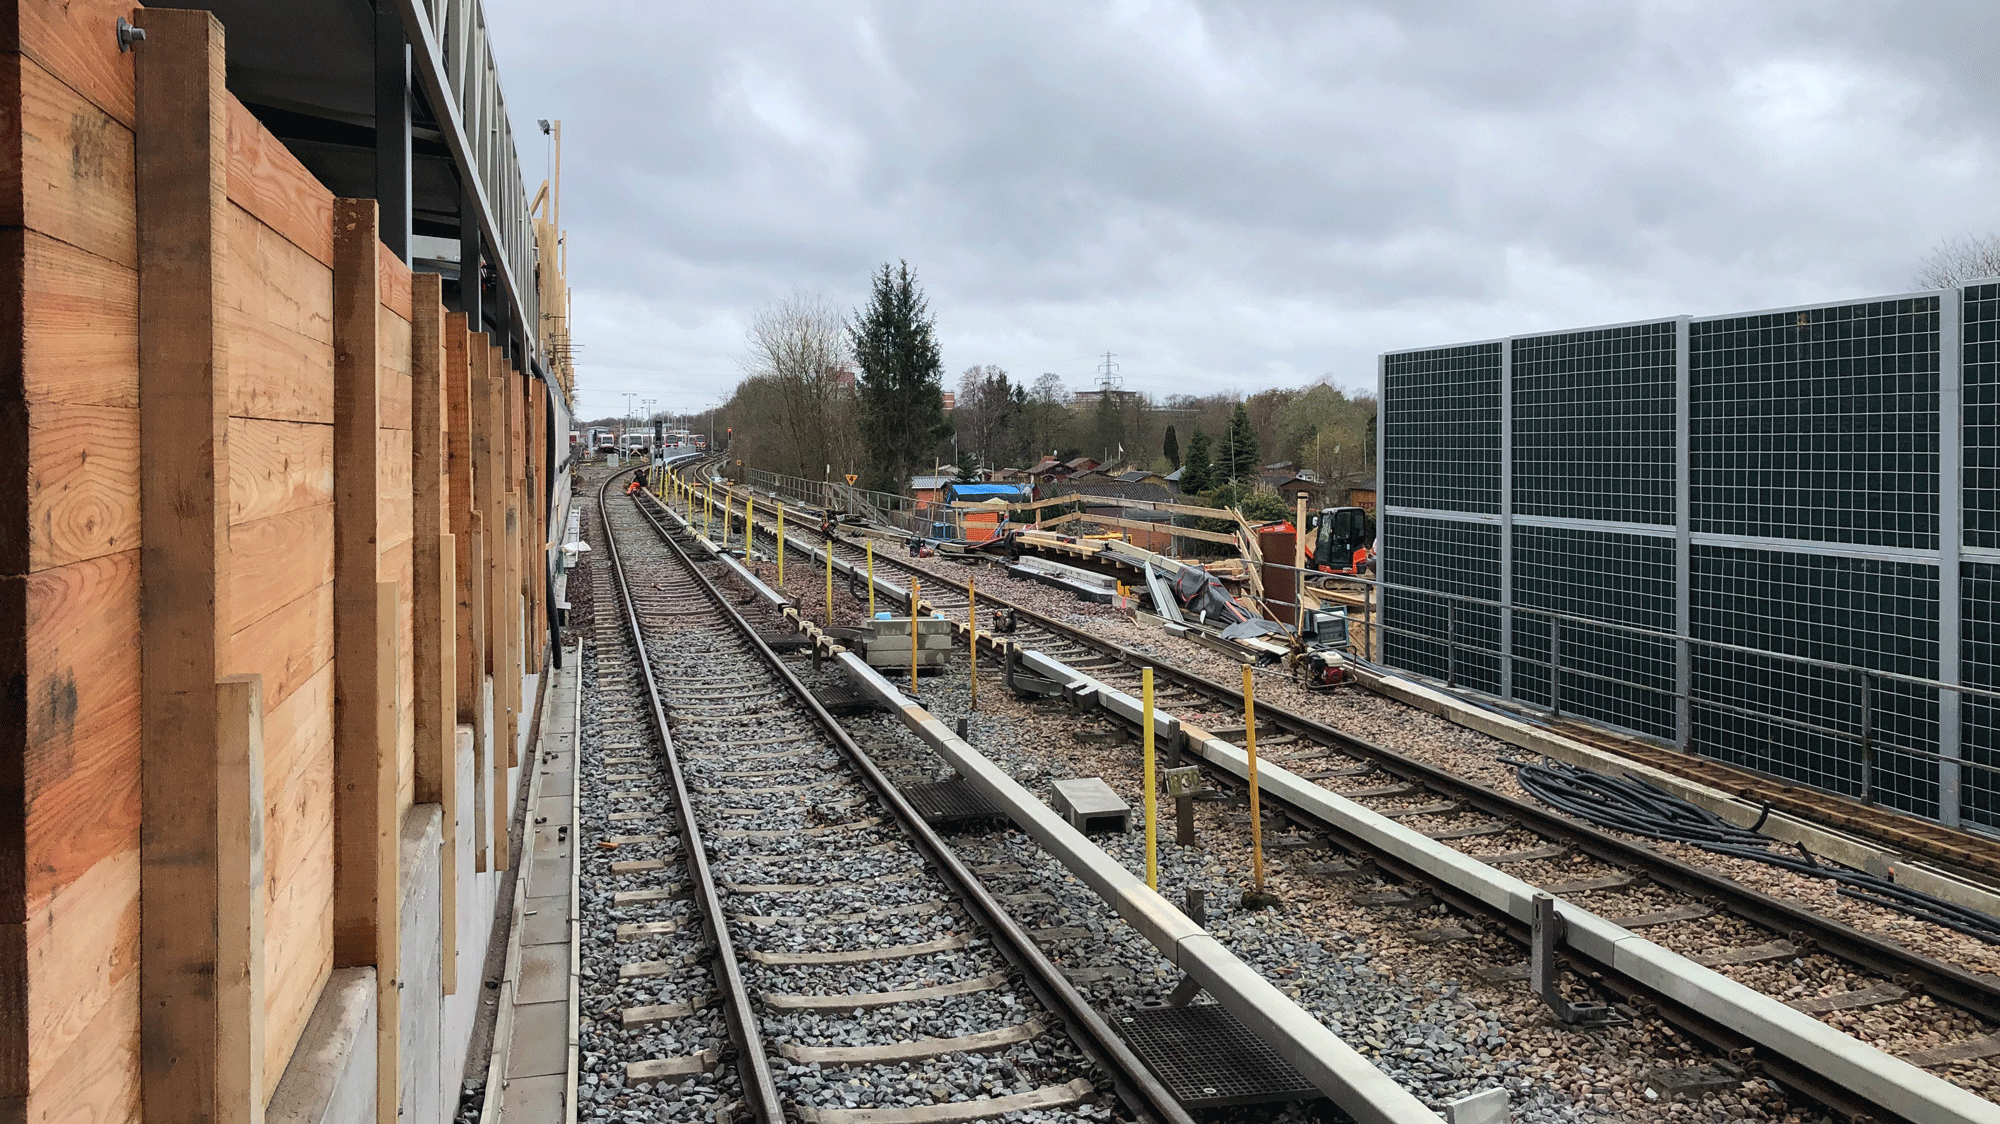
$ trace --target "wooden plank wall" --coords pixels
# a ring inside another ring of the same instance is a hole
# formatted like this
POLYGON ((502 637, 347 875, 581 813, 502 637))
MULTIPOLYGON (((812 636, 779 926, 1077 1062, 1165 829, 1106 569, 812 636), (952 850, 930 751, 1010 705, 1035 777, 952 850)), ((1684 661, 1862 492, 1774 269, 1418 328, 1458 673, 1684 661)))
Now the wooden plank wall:
MULTIPOLYGON (((372 370, 375 404, 365 533, 374 573, 358 573, 350 607, 377 643, 352 649, 357 697, 390 702, 372 714, 371 738, 386 751, 364 768, 337 751, 336 541, 356 541, 337 494, 336 200, 233 98, 222 95, 225 146, 215 242, 220 369, 213 380, 226 454, 217 458, 213 679, 205 706, 230 712, 211 743, 238 755, 202 806, 233 833, 204 862, 261 873, 261 924, 207 953, 231 982, 218 1003, 251 1002, 193 1050, 253 1049, 261 1064, 211 1076, 216 1088, 272 1091, 336 962, 380 960, 380 948, 337 957, 336 920, 343 876, 338 792, 355 780, 380 797, 371 829, 390 839, 414 800, 442 802, 484 871, 509 864, 503 781, 525 713, 521 671, 539 664, 543 630, 542 384, 523 380, 485 336, 438 307, 439 287, 372 245, 373 341, 356 363, 372 370), (480 729, 475 793, 451 793, 450 736, 461 723, 480 729), (489 666, 496 709, 491 742, 478 718, 489 666), (231 792, 259 790, 262 808, 232 812, 231 792), (472 433, 483 400, 490 430, 472 433), (435 621, 435 647, 416 642, 435 621)), ((141 872, 160 857, 142 849, 141 489, 139 233, 134 55, 120 53, 108 29, 131 5, 78 0, 10 7, 16 25, 0 52, 0 98, 16 97, 19 111, 0 139, 17 174, 0 176, 0 644, 0 1120, 139 1121, 142 1041, 169 1031, 141 1020, 141 872)), ((184 50, 189 18, 157 10, 137 14, 160 25, 145 51, 184 50)), ((363 877, 378 898, 384 886, 378 847, 363 877)), ((254 918, 259 911, 237 894, 217 909, 254 918)))

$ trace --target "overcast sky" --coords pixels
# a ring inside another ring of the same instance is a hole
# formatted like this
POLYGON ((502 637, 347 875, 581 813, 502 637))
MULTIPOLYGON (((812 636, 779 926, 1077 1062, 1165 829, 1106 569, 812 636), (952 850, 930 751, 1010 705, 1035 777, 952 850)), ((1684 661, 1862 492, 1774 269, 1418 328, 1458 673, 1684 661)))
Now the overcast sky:
POLYGON ((537 117, 565 121, 564 204, 584 418, 622 412, 628 390, 692 412, 726 397, 739 377, 746 323, 757 307, 803 289, 853 309, 879 262, 907 258, 930 294, 950 384, 966 365, 995 363, 1028 380, 1047 370, 1089 387, 1100 352, 1114 351, 1126 386, 1151 393, 1242 391, 1330 376, 1345 388, 1373 388, 1375 354, 1388 349, 1682 313, 1701 315, 1905 291, 1915 262, 1941 239, 2000 227, 2000 5, 1984 0, 1907 3, 1336 3, 761 3, 637 5, 619 0, 484 0, 530 191, 548 169, 537 117))

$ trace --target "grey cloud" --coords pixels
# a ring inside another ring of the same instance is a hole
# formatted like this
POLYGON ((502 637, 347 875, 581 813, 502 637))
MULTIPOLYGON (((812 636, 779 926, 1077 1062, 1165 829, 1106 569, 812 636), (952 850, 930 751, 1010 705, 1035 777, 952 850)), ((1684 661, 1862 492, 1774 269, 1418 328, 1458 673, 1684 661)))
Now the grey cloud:
POLYGON ((587 414, 610 410, 628 388, 694 407, 729 393, 750 312, 797 288, 856 304, 875 263, 908 257, 931 291, 951 370, 981 362, 1088 383, 1094 352, 1119 351, 1129 385, 1158 393, 1300 382, 1330 371, 1350 386, 1372 382, 1372 354, 1387 348, 1676 312, 1708 313, 1901 290, 1916 259, 1941 237, 2000 226, 1995 182, 2000 41, 1990 3, 1494 3, 743 4, 672 9, 487 0, 516 124, 551 115, 566 120, 566 198, 587 414))

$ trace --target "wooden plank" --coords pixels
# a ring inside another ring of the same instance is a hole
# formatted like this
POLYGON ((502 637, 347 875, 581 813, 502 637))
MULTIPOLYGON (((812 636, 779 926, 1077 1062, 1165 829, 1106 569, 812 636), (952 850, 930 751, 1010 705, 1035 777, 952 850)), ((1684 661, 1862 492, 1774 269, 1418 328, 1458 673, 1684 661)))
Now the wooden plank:
MULTIPOLYGON (((1233 545, 1237 544, 1237 536, 1204 531, 1196 528, 1178 527, 1170 524, 1150 523, 1094 514, 1086 512, 1077 516, 1081 521, 1126 529, 1147 531, 1158 535, 1190 538, 1233 545)), ((1043 524, 1044 528, 1053 524, 1043 524)))
POLYGON ((233 96, 227 100, 229 119, 227 189, 230 200, 326 267, 332 267, 333 194, 233 96))
POLYGON ((228 667, 237 672, 255 672, 265 677, 267 711, 277 709, 333 660, 334 591, 330 582, 323 582, 266 615, 248 623, 230 636, 228 667))
MULTIPOLYGON (((475 827, 475 871, 482 873, 492 869, 491 817, 488 808, 492 790, 492 738, 487 727, 486 676, 483 664, 486 648, 486 608, 487 584, 481 577, 460 579, 470 587, 469 612, 474 639, 474 657, 470 667, 462 671, 461 679, 469 682, 473 691, 471 709, 476 716, 472 817, 475 827)), ((485 575, 487 566, 483 517, 476 514, 472 517, 471 548, 468 554, 471 575, 485 575)))
POLYGON ((378 226, 376 204, 371 200, 343 199, 336 201, 334 234, 335 442, 335 837, 336 857, 334 947, 335 967, 379 965, 381 936, 395 912, 393 895, 386 903, 378 898, 382 867, 394 867, 396 847, 382 848, 382 832, 395 828, 393 815, 383 822, 380 793, 394 790, 393 732, 383 745, 380 714, 394 699, 383 697, 382 670, 376 666, 385 640, 377 611, 378 413, 379 402, 375 341, 380 313, 375 262, 378 226))
MULTIPOLYGON (((507 544, 503 481, 505 411, 500 380, 490 373, 473 387, 474 405, 473 449, 476 467, 475 485, 484 533, 485 650, 487 675, 491 676, 491 742, 486 763, 491 789, 487 812, 487 840, 490 869, 503 870, 510 865, 506 822, 510 803, 505 797, 508 762, 508 733, 511 710, 507 691, 508 645, 505 607, 509 600, 505 593, 507 544)), ((491 348, 483 362, 491 370, 491 348)))
POLYGON ((333 580, 337 506, 330 504, 258 519, 232 528, 229 575, 232 598, 223 622, 227 635, 239 633, 333 580))
POLYGON ((260 1121, 266 1098, 264 1063, 265 982, 264 775, 264 722, 261 678, 255 675, 226 676, 217 686, 218 863, 217 964, 217 1107, 230 1120, 260 1121))
POLYGON ((139 487, 141 418, 137 409, 45 403, 28 410, 27 542, 29 570, 39 570, 138 547, 141 520, 139 487))
POLYGON ((291 243, 243 209, 233 205, 225 270, 225 302, 231 366, 230 409, 231 415, 332 424, 334 375, 332 270, 291 243))
POLYGON ((329 425, 251 418, 230 418, 228 425, 231 467, 230 522, 235 525, 270 516, 331 504, 333 500, 333 430, 329 425))
POLYGON ((456 678, 456 616, 455 612, 456 556, 453 536, 446 534, 439 537, 437 586, 438 616, 435 634, 444 641, 438 646, 438 680, 442 686, 431 711, 444 727, 443 761, 438 770, 437 802, 442 806, 442 856, 441 939, 445 972, 444 994, 455 992, 457 896, 456 864, 462 815, 457 769, 456 678))
POLYGON ((70 3, 21 5, 18 11, 18 39, 14 27, 9 25, 7 50, 20 50, 88 98, 95 105, 129 127, 136 121, 133 56, 121 52, 114 37, 103 34, 105 20, 131 14, 131 6, 111 0, 76 0, 70 3))
MULTIPOLYGON (((147 49, 136 56, 136 199, 149 218, 137 235, 140 292, 141 489, 145 574, 141 607, 142 815, 140 882, 140 1032, 143 1098, 150 1119, 197 1121, 219 1120, 224 1082, 218 1053, 223 1016, 218 989, 218 691, 228 641, 221 624, 229 608, 228 350, 222 327, 223 255, 228 231, 225 175, 227 124, 222 26, 207 12, 153 8, 135 13, 149 34, 147 49)), ((79 244, 95 252, 117 251, 95 232, 79 244)), ((92 160, 109 160, 109 136, 88 126, 85 131, 108 147, 92 160)), ((71 128, 50 135, 78 138, 71 128)))
POLYGON ((266 809, 265 862, 266 924, 266 1021, 265 1072, 272 1082, 282 1073, 333 966, 332 921, 335 869, 334 828, 334 668, 329 660, 280 704, 268 704, 265 711, 266 809))
POLYGON ((407 430, 411 424, 412 335, 410 322, 392 313, 385 305, 381 319, 381 333, 378 339, 378 361, 382 374, 382 402, 380 423, 384 428, 407 430))
POLYGON ((138 279, 136 271, 40 233, 15 229, 0 233, 0 251, 21 268, 21 374, 24 399, 32 403, 65 402, 74 404, 136 408, 138 401, 138 279))
POLYGON ((386 755, 376 759, 372 790, 376 829, 373 898, 378 907, 374 933, 377 992, 377 1121, 401 1119, 400 1000, 403 983, 400 968, 400 823, 396 761, 386 756, 397 747, 402 707, 398 693, 399 665, 396 630, 402 593, 397 582, 380 582, 375 585, 375 633, 378 645, 372 665, 376 680, 375 746, 386 755))
MULTIPOLYGON (((456 596, 443 585, 444 549, 450 525, 446 509, 449 481, 444 436, 441 276, 428 272, 413 279, 411 457, 413 572, 416 628, 414 637, 416 754, 416 800, 442 803, 447 778, 454 773, 453 748, 456 723, 455 682, 445 675, 445 649, 455 646, 455 632, 446 619, 447 606, 456 596)), ((445 808, 442 819, 448 830, 453 810, 445 808)))
MULTIPOLYGON (((84 98, 37 63, 23 59, 18 72, 18 111, 20 219, 8 218, 8 225, 22 225, 130 269, 139 262, 134 131, 84 98)), ((189 148, 189 153, 207 153, 208 147, 189 148)))
POLYGON ((474 602, 479 588, 472 559, 476 505, 473 486, 471 374, 469 341, 464 313, 449 314, 443 335, 446 449, 448 469, 449 527, 457 547, 457 721, 478 727, 479 675, 484 663, 480 642, 480 619, 474 602))
POLYGON ((377 262, 380 277, 379 284, 383 306, 407 323, 413 321, 413 273, 386 245, 378 243, 377 262))

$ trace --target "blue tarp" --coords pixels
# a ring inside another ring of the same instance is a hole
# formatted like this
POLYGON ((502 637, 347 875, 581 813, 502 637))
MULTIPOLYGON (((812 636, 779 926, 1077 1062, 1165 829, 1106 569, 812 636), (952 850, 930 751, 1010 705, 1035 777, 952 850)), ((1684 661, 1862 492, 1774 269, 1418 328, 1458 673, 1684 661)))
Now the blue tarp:
POLYGON ((1011 502, 1026 502, 1031 499, 1030 489, 1024 485, 982 483, 978 484, 964 484, 952 483, 945 487, 943 497, 946 502, 980 502, 996 498, 1011 502))

